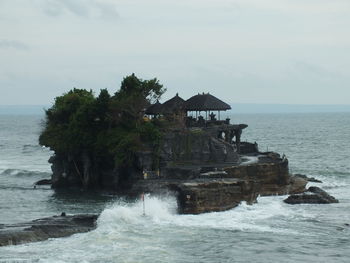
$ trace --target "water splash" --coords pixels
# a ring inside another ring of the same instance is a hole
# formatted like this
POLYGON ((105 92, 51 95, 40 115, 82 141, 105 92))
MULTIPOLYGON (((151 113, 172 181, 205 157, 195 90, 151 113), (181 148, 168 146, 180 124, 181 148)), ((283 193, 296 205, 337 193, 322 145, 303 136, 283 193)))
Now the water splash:
POLYGON ((172 245, 172 241, 183 247, 193 243, 193 238, 198 236, 199 240, 205 240, 207 236, 223 238, 222 242, 232 242, 232 237, 238 235, 264 236, 285 235, 289 236, 294 235, 299 237, 305 235, 289 227, 290 221, 302 218, 309 221, 313 219, 311 215, 301 215, 299 211, 281 202, 283 197, 268 197, 260 198, 260 203, 253 205, 242 204, 238 207, 229 211, 208 213, 197 215, 180 215, 176 213, 176 200, 173 196, 158 197, 145 195, 146 216, 143 216, 143 205, 141 199, 131 203, 124 200, 117 200, 103 211, 97 221, 97 227, 94 231, 74 235, 68 238, 54 239, 42 242, 16 246, 0 248, 0 254, 4 255, 4 259, 12 259, 12 255, 16 254, 18 260, 22 260, 21 255, 37 262, 88 262, 114 262, 118 259, 127 259, 131 262, 170 262, 175 258, 182 257, 172 245), (46 251, 45 256, 41 251, 46 251))
POLYGON ((283 203, 281 197, 261 198, 263 202, 253 205, 247 205, 245 202, 236 208, 227 211, 207 213, 196 215, 181 215, 177 214, 176 199, 170 196, 164 197, 157 197, 146 195, 145 200, 146 212, 146 216, 142 216, 143 210, 143 205, 141 200, 131 204, 124 201, 118 201, 104 210, 98 220, 98 230, 107 233, 118 232, 121 228, 125 230, 125 225, 136 227, 145 225, 150 226, 201 228, 212 229, 222 229, 242 231, 274 232, 276 233, 287 232, 291 234, 292 232, 281 228, 271 227, 267 221, 275 219, 283 220, 287 220, 296 214, 291 208, 283 203))
POLYGON ((101 214, 97 221, 98 227, 113 226, 117 227, 123 224, 137 224, 142 223, 147 220, 157 223, 166 220, 170 220, 176 213, 177 208, 176 203, 175 197, 169 196, 162 197, 150 196, 148 193, 145 197, 145 217, 143 214, 143 203, 141 199, 133 203, 129 203, 123 200, 119 200, 110 206, 105 209, 101 214))

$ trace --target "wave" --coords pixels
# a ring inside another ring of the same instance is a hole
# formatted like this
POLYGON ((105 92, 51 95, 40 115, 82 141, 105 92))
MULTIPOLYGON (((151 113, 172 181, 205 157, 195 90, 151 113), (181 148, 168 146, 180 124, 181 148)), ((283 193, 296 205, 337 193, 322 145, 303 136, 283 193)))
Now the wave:
POLYGON ((142 227, 156 228, 162 226, 178 229, 191 228, 219 229, 223 230, 238 231, 269 232, 278 233, 299 234, 283 227, 279 228, 270 225, 269 220, 277 218, 288 222, 289 218, 296 216, 292 209, 283 203, 281 198, 277 197, 272 197, 260 204, 250 205, 243 203, 239 206, 228 211, 207 213, 196 215, 181 215, 177 214, 176 198, 171 196, 163 197, 157 197, 145 195, 145 217, 143 214, 143 202, 139 201, 130 204, 119 200, 102 212, 97 222, 98 226, 97 231, 101 231, 106 235, 117 235, 121 231, 126 231, 126 225, 128 231, 142 227))
POLYGON ((49 177, 51 174, 47 172, 33 171, 26 170, 20 169, 4 169, 0 174, 1 175, 10 176, 27 177, 32 176, 36 176, 49 177))
POLYGON ((158 222, 170 219, 176 215, 177 208, 176 201, 175 197, 168 196, 166 197, 153 197, 149 195, 145 195, 145 209, 143 209, 143 204, 140 200, 133 203, 128 202, 123 200, 119 200, 103 211, 100 216, 97 223, 102 226, 118 226, 122 223, 127 223, 136 224, 142 222, 146 218, 150 219, 154 222, 158 222))
MULTIPOLYGON (((292 222, 300 218, 312 221, 313 217, 306 217, 301 211, 293 212, 293 208, 283 204, 280 197, 261 198, 261 203, 252 206, 243 204, 229 211, 196 215, 180 215, 176 213, 176 197, 168 196, 159 197, 145 195, 145 216, 143 216, 143 203, 139 200, 132 203, 122 200, 118 200, 108 206, 101 214, 97 222, 97 228, 92 232, 76 234, 67 238, 53 240, 3 248, 0 253, 6 253, 6 259, 12 259, 21 252, 24 257, 37 260, 41 258, 43 262, 79 262, 83 261, 90 262, 114 262, 118 259, 126 258, 131 262, 175 262, 171 259, 177 258, 177 262, 197 262, 199 257, 187 258, 181 258, 182 252, 191 249, 197 254, 217 257, 218 261, 222 261, 220 255, 212 255, 212 251, 209 246, 218 246, 218 251, 224 255, 231 255, 229 251, 240 247, 239 242, 243 239, 242 252, 243 254, 248 242, 262 249, 266 242, 266 248, 277 243, 278 238, 274 234, 281 234, 288 237, 284 240, 297 239, 307 235, 303 229, 297 230, 292 222), (47 251, 44 259, 41 251, 47 251), (250 232, 254 235, 247 235, 243 232, 250 232), (200 238, 203 242, 196 244, 200 238), (75 253, 67 253, 67 251, 75 251, 75 253), (280 222, 282 217, 286 222, 280 222)), ((211 258, 208 262, 216 261, 211 258)))

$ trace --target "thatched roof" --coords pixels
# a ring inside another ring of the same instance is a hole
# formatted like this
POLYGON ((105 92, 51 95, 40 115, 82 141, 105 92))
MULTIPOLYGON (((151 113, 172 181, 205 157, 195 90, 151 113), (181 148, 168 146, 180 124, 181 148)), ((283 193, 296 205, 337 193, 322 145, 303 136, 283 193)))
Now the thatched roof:
POLYGON ((184 109, 187 111, 207 111, 211 110, 220 111, 225 111, 231 109, 231 106, 217 98, 210 94, 206 94, 202 93, 204 94, 199 94, 194 96, 187 100, 184 104, 184 109))
POLYGON ((183 109, 183 105, 185 101, 180 97, 179 97, 177 93, 176 96, 175 96, 162 104, 162 113, 165 114, 170 114, 179 111, 183 109))
POLYGON ((157 100, 155 104, 150 105, 146 110, 145 113, 148 115, 156 115, 161 114, 162 106, 162 104, 157 100))

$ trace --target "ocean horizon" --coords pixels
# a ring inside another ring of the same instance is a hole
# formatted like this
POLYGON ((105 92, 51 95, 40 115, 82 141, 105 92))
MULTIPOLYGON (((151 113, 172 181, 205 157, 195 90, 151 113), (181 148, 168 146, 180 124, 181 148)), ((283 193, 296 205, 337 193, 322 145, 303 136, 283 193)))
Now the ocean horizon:
MULTIPOLYGON (((222 113, 224 117, 233 114, 256 114, 263 113, 261 114, 278 113, 325 113, 350 112, 350 104, 287 104, 283 104, 243 103, 230 103, 232 110, 227 113, 222 113)), ((52 105, 46 104, 40 105, 0 105, 0 115, 40 115, 45 113, 45 109, 49 109, 52 105)))

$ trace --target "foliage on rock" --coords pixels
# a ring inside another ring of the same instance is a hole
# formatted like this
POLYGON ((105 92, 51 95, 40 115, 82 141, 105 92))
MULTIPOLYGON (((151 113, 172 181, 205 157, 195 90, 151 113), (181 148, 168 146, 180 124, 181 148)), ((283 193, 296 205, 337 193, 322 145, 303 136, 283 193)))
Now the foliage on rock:
POLYGON ((42 133, 39 138, 39 143, 50 148, 57 153, 63 154, 73 160, 83 152, 92 156, 96 166, 100 163, 107 163, 111 166, 122 166, 126 167, 132 165, 136 152, 142 150, 146 146, 156 148, 162 135, 157 124, 143 119, 143 111, 148 105, 161 97, 165 90, 157 79, 145 80, 139 79, 133 74, 124 78, 118 91, 112 97, 106 89, 102 89, 96 98, 91 90, 90 91, 75 88, 64 94, 56 98, 53 106, 46 111, 46 117, 42 133))

